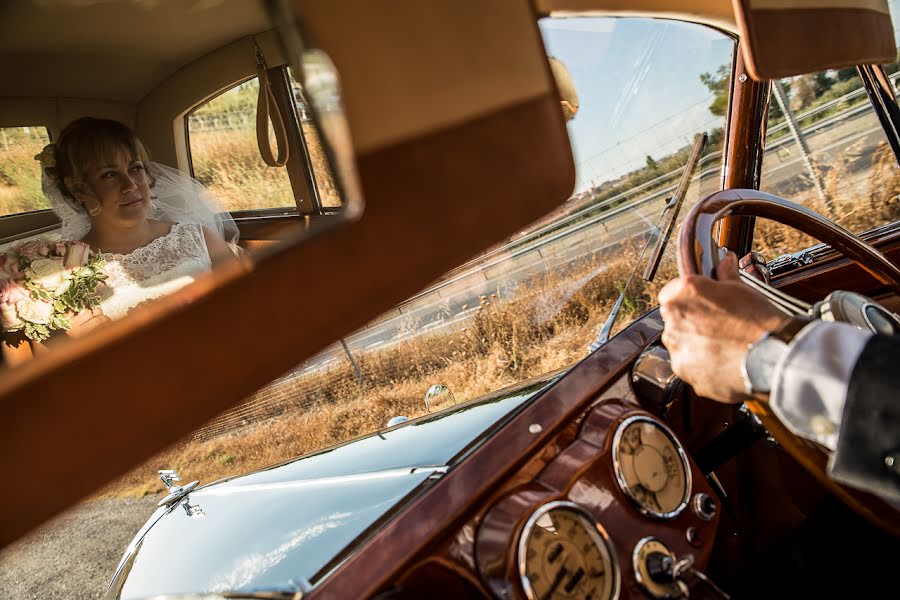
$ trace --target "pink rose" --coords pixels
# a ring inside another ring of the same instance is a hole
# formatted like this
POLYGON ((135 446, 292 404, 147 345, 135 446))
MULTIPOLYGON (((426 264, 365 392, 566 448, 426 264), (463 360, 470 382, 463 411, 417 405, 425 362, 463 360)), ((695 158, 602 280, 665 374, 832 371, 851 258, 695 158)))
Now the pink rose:
POLYGON ((65 258, 65 267, 70 269, 82 267, 88 263, 91 254, 90 246, 84 242, 74 241, 69 243, 68 251, 65 258))
POLYGON ((60 241, 55 243, 55 251, 56 255, 64 257, 67 251, 67 243, 60 241))
POLYGON ((20 318, 36 324, 49 324, 52 315, 54 311, 53 305, 44 301, 27 297, 18 301, 15 306, 20 318))
POLYGON ((0 287, 0 303, 5 303, 14 304, 24 298, 30 296, 26 289, 14 282, 8 280, 3 282, 2 287, 0 287))
POLYGON ((14 279, 18 280, 23 278, 22 270, 19 264, 20 260, 18 255, 10 253, 6 253, 1 255, 0 256, 0 279, 14 279))
POLYGON ((0 319, 6 328, 16 327, 22 322, 17 313, 16 307, 16 303, 28 297, 27 291, 17 284, 7 279, 0 288, 0 319))
POLYGON ((49 255, 51 248, 49 244, 45 240, 40 240, 38 246, 38 254, 45 257, 49 255))
POLYGON ((30 240, 19 245, 15 249, 20 256, 27 259, 33 259, 38 256, 41 243, 39 240, 30 240))

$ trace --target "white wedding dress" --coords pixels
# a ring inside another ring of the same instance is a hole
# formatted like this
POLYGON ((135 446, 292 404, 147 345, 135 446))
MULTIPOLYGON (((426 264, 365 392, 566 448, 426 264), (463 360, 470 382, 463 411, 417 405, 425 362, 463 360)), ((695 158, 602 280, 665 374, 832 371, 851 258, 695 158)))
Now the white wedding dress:
POLYGON ((174 223, 170 232, 127 254, 101 253, 101 257, 106 263, 104 270, 108 277, 104 285, 97 290, 101 297, 101 307, 105 315, 114 320, 120 319, 134 308, 144 303, 169 294, 194 281, 196 276, 211 269, 211 261, 201 225, 190 223, 174 223))

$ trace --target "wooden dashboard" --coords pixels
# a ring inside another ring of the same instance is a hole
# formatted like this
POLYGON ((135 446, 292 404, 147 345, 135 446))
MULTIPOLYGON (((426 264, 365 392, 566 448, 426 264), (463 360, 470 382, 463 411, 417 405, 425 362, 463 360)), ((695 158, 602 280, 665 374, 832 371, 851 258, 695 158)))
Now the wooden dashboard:
MULTIPOLYGON (((420 494, 347 557, 312 591, 311 598, 340 597, 347 590, 360 597, 360 587, 371 589, 377 598, 494 598, 521 600, 550 597, 601 600, 605 597, 635 598, 678 597, 676 584, 660 585, 648 576, 647 555, 663 548, 674 562, 686 558, 701 573, 710 559, 720 519, 717 496, 692 458, 666 423, 641 407, 631 386, 631 369, 639 355, 658 338, 662 323, 655 311, 617 336, 604 348, 581 362, 543 394, 486 437, 482 443, 429 489, 420 494), (604 569, 592 569, 599 561, 577 556, 592 551, 587 537, 580 538, 583 548, 574 543, 550 544, 531 552, 531 539, 538 517, 557 508, 569 511, 569 529, 594 529, 589 538, 605 546, 604 569), (640 458, 626 447, 638 425, 649 449, 640 458), (638 480, 660 496, 648 506, 641 485, 631 485, 638 480), (540 563, 542 555, 548 564, 558 559, 549 575, 528 561, 540 563), (639 460, 651 466, 636 477, 635 466, 639 460), (664 481, 685 481, 668 492, 664 481), (590 583, 591 577, 605 580, 604 585, 590 583)), ((692 597, 716 596, 703 590, 708 584, 692 574, 685 576, 692 597)))

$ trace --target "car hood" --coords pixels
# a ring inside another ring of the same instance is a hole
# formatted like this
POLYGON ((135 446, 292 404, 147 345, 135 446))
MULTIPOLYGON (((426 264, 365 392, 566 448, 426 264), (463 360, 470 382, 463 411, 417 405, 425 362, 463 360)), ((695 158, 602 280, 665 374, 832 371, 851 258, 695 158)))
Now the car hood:
POLYGON ((291 587, 308 583, 332 569, 351 546, 429 479, 436 479, 503 422, 518 407, 552 383, 556 373, 493 394, 489 396, 266 469, 204 486, 169 508, 158 509, 129 546, 111 582, 109 598, 139 598, 157 595, 291 587))

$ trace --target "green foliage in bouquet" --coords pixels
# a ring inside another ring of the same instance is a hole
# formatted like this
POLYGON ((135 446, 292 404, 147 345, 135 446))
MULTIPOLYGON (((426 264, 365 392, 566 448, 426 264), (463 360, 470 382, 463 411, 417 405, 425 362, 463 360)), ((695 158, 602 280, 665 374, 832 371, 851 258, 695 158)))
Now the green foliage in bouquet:
POLYGON ((97 287, 108 278, 103 271, 105 263, 99 256, 89 251, 86 245, 79 242, 61 242, 57 244, 35 241, 17 247, 0 257, 2 282, 3 286, 0 295, 0 315, 6 332, 23 331, 27 338, 36 341, 43 341, 49 338, 53 331, 68 330, 72 327, 71 317, 85 310, 89 310, 99 306, 101 298, 97 292, 97 287))

